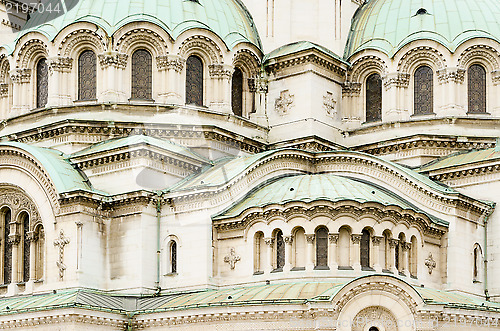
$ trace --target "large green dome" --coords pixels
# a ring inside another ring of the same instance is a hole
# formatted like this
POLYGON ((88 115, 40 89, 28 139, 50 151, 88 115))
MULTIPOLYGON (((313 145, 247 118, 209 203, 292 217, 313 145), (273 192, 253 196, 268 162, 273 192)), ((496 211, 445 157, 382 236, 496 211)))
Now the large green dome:
POLYGON ((446 47, 452 52, 462 43, 472 38, 481 37, 493 39, 499 41, 500 37, 500 0, 369 0, 356 12, 353 18, 344 56, 348 58, 358 51, 366 49, 377 49, 387 54, 391 57, 405 45, 414 40, 429 39, 440 43, 446 47))
POLYGON ((38 31, 44 34, 51 40, 63 29, 72 23, 81 21, 93 23, 101 27, 110 36, 118 29, 131 22, 144 21, 153 23, 165 29, 173 39, 188 29, 199 28, 210 30, 219 36, 230 49, 239 42, 249 42, 261 48, 260 40, 251 16, 240 0, 80 0, 75 6, 62 15, 48 22, 48 12, 42 13, 36 12, 27 23, 20 36, 30 31, 38 31))

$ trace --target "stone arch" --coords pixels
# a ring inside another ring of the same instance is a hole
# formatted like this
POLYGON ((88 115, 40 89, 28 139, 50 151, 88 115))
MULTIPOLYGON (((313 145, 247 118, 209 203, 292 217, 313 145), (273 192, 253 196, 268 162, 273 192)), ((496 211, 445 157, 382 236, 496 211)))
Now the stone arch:
POLYGON ((168 41, 156 31, 154 31, 154 27, 141 27, 131 28, 136 25, 128 26, 121 28, 123 30, 122 34, 117 39, 115 45, 115 49, 120 53, 131 55, 136 49, 143 48, 151 52, 154 57, 163 56, 168 53, 168 41))
POLYGON ((5 84, 9 82, 10 80, 10 63, 8 59, 5 55, 1 55, 0 58, 0 84, 5 84))
POLYGON ((247 74, 247 78, 253 78, 259 74, 259 69, 260 61, 258 57, 255 53, 250 50, 246 49, 241 50, 237 51, 233 58, 232 63, 234 67, 238 67, 247 74))
POLYGON ((368 76, 373 73, 378 73, 382 78, 387 72, 387 66, 385 62, 380 57, 373 55, 367 55, 359 58, 353 63, 350 71, 348 80, 354 82, 362 82, 368 76))
POLYGON ((396 331, 398 330, 397 321, 392 312, 388 309, 384 307, 380 306, 370 306, 359 311, 356 315, 353 321, 352 331, 363 331, 369 328, 373 327, 380 328, 384 330, 391 330, 396 331))
POLYGON ((435 48, 427 46, 423 46, 417 47, 411 49, 402 56, 398 63, 397 68, 398 73, 411 73, 418 67, 422 65, 427 64, 436 71, 442 69, 446 68, 446 60, 443 54, 435 48))
POLYGON ((494 48, 489 45, 474 45, 467 48, 462 52, 460 54, 457 61, 457 67, 461 69, 465 70, 474 62, 481 64, 486 67, 489 71, 498 70, 499 68, 499 63, 498 59, 499 55, 498 51, 494 48))
POLYGON ((16 66, 19 68, 29 68, 33 67, 35 62, 42 57, 48 57, 48 49, 46 44, 42 40, 34 38, 27 41, 20 47, 17 55, 16 66))
POLYGON ((183 40, 179 47, 179 55, 185 59, 192 55, 196 55, 200 57, 205 63, 203 65, 218 64, 222 61, 223 55, 221 50, 217 44, 210 38, 206 36, 198 35, 194 35, 183 40))
POLYGON ((64 36, 58 46, 58 56, 69 58, 77 58, 78 54, 87 49, 93 50, 97 55, 103 52, 107 49, 106 45, 106 41, 102 36, 98 34, 94 31, 87 29, 79 29, 74 31, 73 31, 64 36))

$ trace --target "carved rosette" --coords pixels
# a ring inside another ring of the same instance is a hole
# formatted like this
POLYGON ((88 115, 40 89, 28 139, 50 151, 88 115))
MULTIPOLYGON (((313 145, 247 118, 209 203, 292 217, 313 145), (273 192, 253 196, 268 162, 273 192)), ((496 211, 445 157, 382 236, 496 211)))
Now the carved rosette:
POLYGON ((73 60, 72 58, 68 57, 52 57, 48 59, 48 64, 49 70, 59 72, 70 72, 72 68, 73 60))
POLYGON ((31 69, 25 68, 21 68, 19 69, 15 69, 10 72, 10 76, 12 81, 16 84, 29 83, 31 79, 31 69))
POLYGON ((128 55, 126 54, 115 52, 105 52, 107 53, 99 54, 98 57, 101 68, 106 68, 110 66, 114 66, 113 67, 122 69, 126 68, 128 57, 128 55))

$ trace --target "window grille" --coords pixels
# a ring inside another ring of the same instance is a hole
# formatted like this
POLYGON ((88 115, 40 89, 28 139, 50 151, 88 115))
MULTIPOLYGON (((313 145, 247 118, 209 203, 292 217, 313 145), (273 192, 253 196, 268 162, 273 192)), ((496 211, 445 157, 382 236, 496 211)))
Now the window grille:
POLYGON ((189 56, 186 62, 186 104, 192 104, 198 106, 203 106, 203 65, 202 61, 199 57, 195 56, 189 56))
POLYGON ((243 114, 243 75, 242 71, 238 68, 236 68, 232 76, 232 110, 235 115, 242 116, 243 114))
POLYGON ((325 228, 319 228, 316 232, 316 266, 320 267, 324 267, 328 266, 328 230, 325 228))
POLYGON ((367 77, 366 84, 366 122, 374 122, 382 120, 382 80, 379 74, 375 73, 367 77))
POLYGON ((78 77, 79 81, 78 94, 78 100, 91 100, 96 99, 96 56, 94 52, 90 50, 85 50, 87 51, 82 52, 78 60, 78 77))
POLYGON ((468 82, 468 113, 486 113, 486 72, 482 65, 474 64, 469 67, 467 72, 468 82))
POLYGON ((147 50, 141 49, 136 51, 132 55, 132 84, 131 98, 133 99, 152 100, 152 56, 147 50))
POLYGON ((414 80, 414 114, 429 114, 433 113, 433 73, 432 69, 428 66, 421 66, 415 71, 414 80))
POLYGON ((39 108, 45 107, 47 103, 48 97, 48 67, 47 62, 45 58, 39 60, 36 67, 36 93, 37 91, 36 107, 39 108))

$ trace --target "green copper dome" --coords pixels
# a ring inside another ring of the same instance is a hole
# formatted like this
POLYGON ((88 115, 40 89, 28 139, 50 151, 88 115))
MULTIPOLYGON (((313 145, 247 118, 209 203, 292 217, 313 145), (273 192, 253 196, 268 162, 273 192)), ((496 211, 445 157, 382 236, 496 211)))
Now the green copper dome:
POLYGON ((344 56, 347 59, 357 52, 366 49, 378 49, 391 57, 405 45, 415 40, 429 39, 440 43, 446 47, 453 53, 460 44, 470 39, 480 37, 488 38, 500 41, 500 1, 496 0, 370 0, 357 10, 353 18, 344 56))
POLYGON ((208 29, 218 35, 230 49, 240 42, 249 42, 261 48, 260 40, 251 16, 240 0, 80 0, 75 6, 62 15, 50 21, 47 13, 34 13, 32 17, 27 23, 20 36, 30 31, 38 31, 46 35, 50 40, 54 39, 59 32, 67 26, 75 22, 89 22, 98 25, 110 36, 121 27, 132 22, 144 21, 153 23, 163 28, 175 39, 184 31, 194 28, 208 29))

